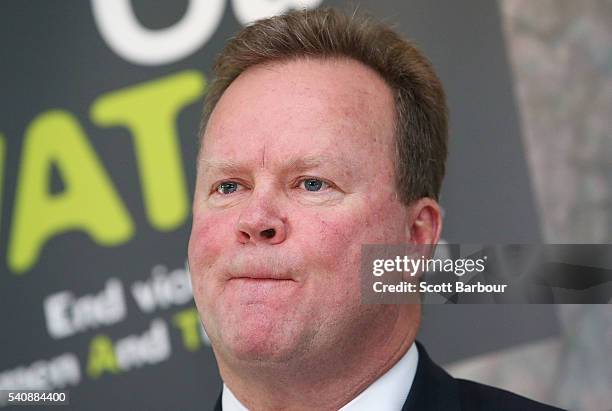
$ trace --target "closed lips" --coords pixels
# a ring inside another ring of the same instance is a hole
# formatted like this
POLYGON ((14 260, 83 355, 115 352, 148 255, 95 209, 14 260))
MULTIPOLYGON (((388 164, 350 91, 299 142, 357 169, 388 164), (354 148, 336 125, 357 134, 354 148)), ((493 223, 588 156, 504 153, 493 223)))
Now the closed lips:
POLYGON ((264 280, 294 280, 291 278, 286 276, 282 276, 267 274, 247 274, 245 275, 238 275, 232 276, 232 279, 243 279, 264 280))

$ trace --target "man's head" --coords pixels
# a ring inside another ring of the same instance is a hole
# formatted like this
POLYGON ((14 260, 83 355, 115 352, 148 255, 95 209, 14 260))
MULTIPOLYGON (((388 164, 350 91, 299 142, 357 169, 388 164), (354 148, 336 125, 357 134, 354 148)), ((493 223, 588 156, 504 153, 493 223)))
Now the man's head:
MULTIPOLYGON (((287 366, 313 363, 338 368, 334 361, 363 356, 364 348, 378 340, 391 346, 414 338, 419 319, 419 306, 360 305, 360 254, 362 244, 435 243, 439 237, 441 222, 437 202, 446 156, 446 110, 442 88, 427 60, 410 44, 400 39, 392 30, 363 18, 343 16, 329 9, 296 12, 254 23, 229 42, 215 67, 216 78, 210 89, 203 122, 189 258, 196 303, 222 368, 287 366)), ((382 348, 367 355, 380 357, 382 348)))

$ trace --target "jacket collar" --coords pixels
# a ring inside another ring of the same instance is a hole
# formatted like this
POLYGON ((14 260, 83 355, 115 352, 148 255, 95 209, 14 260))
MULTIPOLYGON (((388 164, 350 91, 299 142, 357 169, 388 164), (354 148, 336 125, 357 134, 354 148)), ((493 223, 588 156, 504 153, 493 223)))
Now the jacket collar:
POLYGON ((460 400, 459 391, 455 379, 448 374, 439 366, 431 360, 422 344, 416 341, 416 343, 419 353, 419 359, 416 374, 410 392, 406 401, 401 411, 422 411, 435 410, 460 411, 460 400))

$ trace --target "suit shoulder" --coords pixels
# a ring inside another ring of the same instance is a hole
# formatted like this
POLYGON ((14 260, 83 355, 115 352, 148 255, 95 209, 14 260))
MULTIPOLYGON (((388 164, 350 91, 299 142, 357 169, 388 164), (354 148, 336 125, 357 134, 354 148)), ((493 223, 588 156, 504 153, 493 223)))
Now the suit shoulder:
POLYGON ((494 409, 500 411, 512 411, 516 410, 527 411, 563 411, 562 409, 543 404, 518 395, 505 390, 466 380, 460 379, 456 379, 460 395, 461 409, 466 411, 489 410, 494 409))

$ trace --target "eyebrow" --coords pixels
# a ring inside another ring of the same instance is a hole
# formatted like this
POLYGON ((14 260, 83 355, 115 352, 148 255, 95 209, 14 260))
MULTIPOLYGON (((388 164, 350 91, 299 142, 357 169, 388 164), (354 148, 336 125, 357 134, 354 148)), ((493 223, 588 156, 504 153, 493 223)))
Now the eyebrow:
MULTIPOLYGON (((319 167, 326 164, 340 166, 336 160, 326 155, 310 155, 306 156, 290 158, 285 165, 281 166, 283 170, 301 171, 305 171, 319 167)), ((247 165, 231 160, 221 160, 207 159, 202 161, 203 172, 205 173, 212 170, 216 172, 227 174, 237 174, 249 172, 249 168, 247 165)))
POLYGON ((210 160, 208 159, 201 162, 201 166, 204 173, 208 172, 211 170, 227 174, 237 174, 245 172, 248 168, 246 166, 234 161, 230 160, 210 160))

